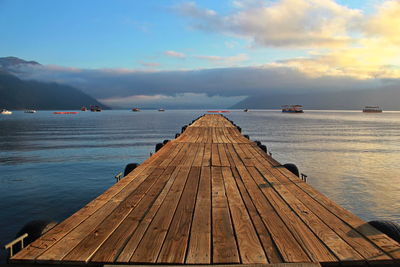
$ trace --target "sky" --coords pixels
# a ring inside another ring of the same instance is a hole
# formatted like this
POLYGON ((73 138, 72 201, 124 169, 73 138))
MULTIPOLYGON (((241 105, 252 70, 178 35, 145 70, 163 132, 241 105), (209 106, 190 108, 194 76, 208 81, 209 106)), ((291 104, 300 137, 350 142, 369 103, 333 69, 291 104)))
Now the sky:
POLYGON ((369 89, 392 83, 398 84, 400 79, 400 0, 278 0, 272 1, 250 0, 213 0, 185 1, 151 0, 143 1, 121 0, 67 0, 0 0, 0 56, 14 56, 27 60, 34 60, 42 63, 40 67, 24 68, 21 78, 60 82, 73 85, 112 106, 151 105, 165 103, 210 103, 228 106, 247 97, 262 94, 300 92, 310 90, 349 90, 353 88, 369 89))

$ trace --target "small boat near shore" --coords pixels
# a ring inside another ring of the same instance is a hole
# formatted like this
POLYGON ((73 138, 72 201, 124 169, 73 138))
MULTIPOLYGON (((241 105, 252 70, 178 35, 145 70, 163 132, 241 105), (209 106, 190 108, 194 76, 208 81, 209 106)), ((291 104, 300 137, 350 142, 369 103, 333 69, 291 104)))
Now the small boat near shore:
POLYGON ((135 112, 139 112, 141 110, 138 108, 132 108, 132 111, 135 112))
POLYGON ((365 106, 363 110, 361 110, 365 113, 381 113, 384 111, 378 106, 365 106))
POLYGON ((164 112, 166 110, 162 108, 161 108, 157 110, 160 112, 164 112))
POLYGON ((249 109, 245 109, 242 111, 247 112, 249 111, 249 109))
POLYGON ((91 106, 90 108, 91 112, 101 112, 102 110, 100 106, 94 105, 96 106, 91 106))
POLYGON ((0 109, 0 114, 5 115, 11 115, 12 113, 13 112, 6 109, 2 109, 1 111, 0 109))
POLYGON ((303 108, 303 106, 301 105, 283 105, 282 108, 282 112, 287 113, 304 113, 303 108))
POLYGON ((35 113, 38 111, 34 110, 25 110, 24 113, 35 113))
POLYGON ((86 112, 88 110, 86 106, 83 106, 83 108, 82 106, 80 110, 83 112, 86 112))

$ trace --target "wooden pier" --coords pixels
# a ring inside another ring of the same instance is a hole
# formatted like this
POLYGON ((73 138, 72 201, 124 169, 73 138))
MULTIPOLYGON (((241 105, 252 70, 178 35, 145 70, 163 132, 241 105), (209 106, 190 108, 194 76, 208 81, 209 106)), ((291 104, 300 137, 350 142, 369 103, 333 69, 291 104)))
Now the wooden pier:
POLYGON ((338 205, 293 174, 259 148, 256 144, 242 135, 235 125, 221 115, 205 115, 193 123, 176 139, 169 142, 136 169, 101 195, 11 258, 10 263, 77 264, 145 264, 230 265, 234 266, 239 264, 273 266, 295 266, 393 264, 400 264, 400 245, 353 214, 338 205))

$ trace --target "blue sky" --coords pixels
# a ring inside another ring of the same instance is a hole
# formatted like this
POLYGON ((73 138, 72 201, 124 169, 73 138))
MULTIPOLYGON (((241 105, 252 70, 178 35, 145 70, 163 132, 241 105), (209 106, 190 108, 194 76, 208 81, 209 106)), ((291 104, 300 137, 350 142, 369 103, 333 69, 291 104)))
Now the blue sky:
MULTIPOLYGON (((215 67, 212 63, 195 58, 187 59, 172 58, 164 55, 164 51, 178 51, 185 54, 230 57, 245 53, 250 58, 240 63, 244 66, 258 64, 305 55, 304 51, 300 49, 272 49, 263 47, 251 48, 251 41, 217 33, 208 33, 191 29, 189 21, 175 12, 174 8, 185 2, 183 1, 161 1, 157 0, 145 1, 117 0, 113 1, 97 0, 88 1, 74 0, 37 0, 33 1, 25 0, 2 0, 0 4, 0 33, 3 40, 0 44, 0 49, 2 56, 12 55, 27 59, 37 60, 44 64, 54 64, 84 68, 142 68, 144 63, 158 63, 160 69, 203 68, 215 67)), ((215 10, 220 14, 227 14, 236 11, 232 1, 215 1, 206 0, 198 2, 199 7, 215 10)), ((340 1, 351 7, 360 8, 367 6, 363 0, 340 1)))
POLYGON ((107 103, 129 105, 131 101, 148 101, 150 106, 152 100, 186 101, 197 98, 216 102, 224 99, 230 103, 255 94, 280 93, 294 92, 308 89, 329 90, 348 88, 370 88, 384 81, 400 81, 400 1, 394 0, 200 0, 196 1, 160 0, 135 1, 131 0, 0 0, 0 57, 11 56, 40 62, 44 66, 24 71, 24 78, 59 82, 74 85, 107 103), (208 85, 205 89, 193 85, 200 80, 208 85))

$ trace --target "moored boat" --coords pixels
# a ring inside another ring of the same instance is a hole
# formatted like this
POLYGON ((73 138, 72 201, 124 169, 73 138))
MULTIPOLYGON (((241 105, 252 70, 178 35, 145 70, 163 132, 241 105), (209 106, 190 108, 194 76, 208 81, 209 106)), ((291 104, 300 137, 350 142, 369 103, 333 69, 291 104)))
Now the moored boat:
POLYGON ((363 110, 361 110, 365 113, 380 113, 384 111, 378 106, 365 106, 363 110))
POLYGON ((133 113, 134 112, 137 112, 141 110, 138 108, 132 108, 133 113))
POLYGON ((285 105, 283 106, 282 107, 282 112, 289 113, 301 113, 305 112, 303 110, 303 106, 301 105, 285 105))
POLYGON ((1 111, 0 109, 0 114, 5 115, 11 115, 12 113, 12 112, 6 109, 2 109, 1 111))
POLYGON ((160 112, 164 112, 166 110, 162 108, 161 108, 157 110, 160 112))
POLYGON ((245 109, 242 111, 247 112, 249 111, 249 109, 245 109))
POLYGON ((100 106, 94 105, 96 106, 91 106, 90 108, 91 112, 101 112, 102 110, 100 106))
POLYGON ((86 106, 83 106, 83 108, 82 106, 80 110, 84 112, 88 110, 86 106))
POLYGON ((35 113, 38 111, 34 110, 25 110, 24 113, 35 113))

